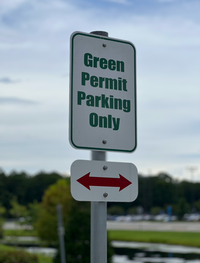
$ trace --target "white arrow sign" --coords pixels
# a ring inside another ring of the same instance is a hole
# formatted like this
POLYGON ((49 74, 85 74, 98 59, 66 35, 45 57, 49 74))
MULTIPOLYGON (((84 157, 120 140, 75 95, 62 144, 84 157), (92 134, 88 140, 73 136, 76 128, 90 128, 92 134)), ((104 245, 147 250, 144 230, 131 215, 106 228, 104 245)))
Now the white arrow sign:
POLYGON ((134 201, 137 197, 138 193, 138 181, 137 168, 133 164, 129 163, 119 163, 100 161, 93 161, 77 160, 72 164, 71 169, 71 192, 74 199, 81 201, 101 201, 124 202, 130 202, 134 201))

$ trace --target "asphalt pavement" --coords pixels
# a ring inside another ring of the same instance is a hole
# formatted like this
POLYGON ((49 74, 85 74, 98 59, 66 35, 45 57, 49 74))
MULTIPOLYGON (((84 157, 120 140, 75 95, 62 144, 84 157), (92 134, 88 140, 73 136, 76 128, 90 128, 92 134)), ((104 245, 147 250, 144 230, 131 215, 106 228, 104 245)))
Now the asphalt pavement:
MULTIPOLYGON (((200 222, 157 222, 143 221, 123 222, 111 221, 107 221, 107 229, 110 230, 147 230, 152 231, 170 231, 189 232, 200 232, 200 222)), ((5 229, 20 229, 25 228, 14 222, 5 222, 4 226, 2 227, 5 229)))
POLYGON ((161 231, 170 231, 189 232, 200 232, 200 222, 147 222, 149 221, 125 222, 107 221, 107 229, 110 230, 138 230, 161 231))
POLYGON ((28 229, 32 229, 32 226, 26 225, 21 225, 17 222, 11 221, 5 221, 4 226, 3 224, 3 229, 6 230, 13 230, 28 229))

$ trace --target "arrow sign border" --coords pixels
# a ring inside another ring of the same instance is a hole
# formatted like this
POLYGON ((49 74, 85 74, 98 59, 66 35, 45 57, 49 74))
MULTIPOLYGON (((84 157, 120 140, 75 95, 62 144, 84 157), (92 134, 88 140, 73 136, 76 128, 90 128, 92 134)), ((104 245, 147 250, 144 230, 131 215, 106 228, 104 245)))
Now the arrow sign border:
POLYGON ((71 168, 71 193, 74 199, 78 201, 116 202, 133 202, 137 198, 138 192, 138 174, 136 166, 131 163, 110 162, 102 161, 77 160, 72 163, 71 168), (111 178, 112 180, 119 179, 119 174, 123 175, 128 180, 132 183, 127 187, 120 191, 119 190, 120 186, 116 187, 94 186, 89 189, 81 184, 77 181, 84 175, 88 174, 90 171, 91 178, 96 177, 111 178), (103 167, 108 166, 108 169, 104 170, 103 167))

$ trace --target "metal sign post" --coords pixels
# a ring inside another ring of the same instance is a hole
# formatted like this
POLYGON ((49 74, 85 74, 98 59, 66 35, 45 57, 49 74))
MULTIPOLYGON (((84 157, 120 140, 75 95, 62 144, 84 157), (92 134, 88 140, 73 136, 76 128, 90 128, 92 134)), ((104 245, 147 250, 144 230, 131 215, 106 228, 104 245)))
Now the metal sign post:
POLYGON ((61 263, 66 263, 65 248, 64 241, 64 237, 65 231, 63 225, 62 210, 62 206, 59 204, 57 204, 56 209, 57 209, 57 213, 58 227, 58 231, 60 247, 60 253, 61 263))
MULTIPOLYGON (((107 218, 107 202, 91 202, 91 263, 106 263, 107 261, 107 228, 106 224, 107 218)), ((106 152, 96 151, 92 151, 92 160, 105 161, 106 159, 106 152)))
MULTIPOLYGON (((107 228, 106 224, 107 220, 107 202, 91 202, 91 263, 107 263, 107 228)), ((92 151, 92 160, 102 161, 106 161, 106 152, 100 151, 92 151)), ((107 32, 100 31, 90 32, 94 34, 105 36, 109 36, 107 32)))

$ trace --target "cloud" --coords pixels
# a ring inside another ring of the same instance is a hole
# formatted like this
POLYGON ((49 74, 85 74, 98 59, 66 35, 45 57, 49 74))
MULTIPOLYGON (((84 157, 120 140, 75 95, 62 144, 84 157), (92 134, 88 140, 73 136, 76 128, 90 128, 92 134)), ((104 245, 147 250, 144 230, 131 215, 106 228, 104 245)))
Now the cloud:
POLYGON ((0 97, 0 105, 3 104, 11 104, 26 105, 32 105, 37 103, 38 102, 27 99, 23 99, 15 97, 0 97))
POLYGON ((129 1, 125 0, 105 0, 108 2, 119 4, 129 5, 131 3, 129 1))
POLYGON ((0 79, 0 83, 9 84, 13 84, 19 82, 19 80, 14 80, 8 77, 3 77, 1 78, 0 79))
POLYGON ((0 3, 0 14, 6 14, 18 8, 20 8, 20 6, 21 6, 25 3, 29 1, 27 0, 12 0, 14 1, 1 0, 0 3))
POLYGON ((159 2, 166 3, 170 2, 168 3, 172 2, 176 2, 178 0, 156 0, 159 2))

